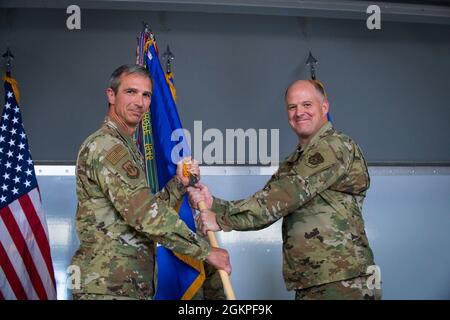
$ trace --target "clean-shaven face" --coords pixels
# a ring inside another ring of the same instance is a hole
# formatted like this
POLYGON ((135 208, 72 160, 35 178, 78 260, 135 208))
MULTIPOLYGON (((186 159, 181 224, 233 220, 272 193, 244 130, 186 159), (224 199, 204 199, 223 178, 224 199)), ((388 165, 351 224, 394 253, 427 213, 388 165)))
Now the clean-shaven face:
POLYGON ((114 113, 117 118, 122 122, 122 124, 129 128, 135 128, 149 109, 152 92, 152 85, 150 79, 144 76, 137 74, 130 74, 121 76, 120 84, 116 93, 109 87, 107 91, 108 100, 111 108, 110 112, 114 113))
POLYGON ((291 85, 286 94, 286 103, 287 107, 288 121, 291 127, 298 136, 301 142, 308 142, 314 135, 327 121, 328 103, 326 99, 315 89, 313 85, 306 81, 298 81, 291 85))

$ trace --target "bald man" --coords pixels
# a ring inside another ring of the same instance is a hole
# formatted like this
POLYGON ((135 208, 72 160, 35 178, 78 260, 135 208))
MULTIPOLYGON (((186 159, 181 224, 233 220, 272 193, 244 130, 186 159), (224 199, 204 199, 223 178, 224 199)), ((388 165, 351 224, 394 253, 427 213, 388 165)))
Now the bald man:
POLYGON ((263 189, 246 199, 235 201, 226 201, 212 196, 206 186, 200 184, 195 188, 189 188, 190 200, 194 207, 200 201, 205 201, 209 210, 199 214, 199 222, 202 232, 222 230, 226 231, 235 230, 242 231, 263 229, 282 218, 283 258, 283 274, 287 289, 296 291, 295 299, 381 299, 381 291, 377 283, 373 283, 370 270, 373 270, 374 260, 365 231, 362 213, 362 206, 370 181, 368 170, 361 149, 351 138, 333 128, 327 119, 329 103, 323 88, 319 82, 311 80, 299 80, 292 83, 286 90, 285 98, 288 122, 298 137, 299 143, 295 149, 285 160, 263 189))

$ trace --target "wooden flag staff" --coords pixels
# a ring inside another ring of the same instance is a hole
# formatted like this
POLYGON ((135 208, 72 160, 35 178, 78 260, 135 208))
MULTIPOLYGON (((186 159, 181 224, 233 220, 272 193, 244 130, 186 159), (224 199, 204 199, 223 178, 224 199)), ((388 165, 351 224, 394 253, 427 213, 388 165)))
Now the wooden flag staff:
MULTIPOLYGON (((223 270, 218 270, 224 289, 227 300, 236 300, 236 299, 231 283, 230 278, 227 272, 223 270)), ((207 234, 211 247, 219 248, 219 247, 214 231, 208 231, 207 234)), ((187 169, 187 165, 185 163, 183 172, 184 176, 189 177, 192 185, 199 181, 196 176, 191 175, 187 169)), ((207 210, 206 204, 202 201, 198 202, 198 207, 201 212, 207 210)))

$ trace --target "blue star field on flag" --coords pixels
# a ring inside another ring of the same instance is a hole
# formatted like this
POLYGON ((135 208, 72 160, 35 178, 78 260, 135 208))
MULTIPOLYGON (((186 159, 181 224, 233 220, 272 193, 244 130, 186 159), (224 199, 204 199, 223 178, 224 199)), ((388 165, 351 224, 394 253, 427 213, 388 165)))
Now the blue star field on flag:
POLYGON ((26 134, 22 123, 22 119, 19 107, 14 95, 11 83, 5 82, 5 103, 0 123, 0 179, 1 183, 0 188, 0 208, 5 206, 37 187, 37 183, 32 159, 30 153, 26 134))

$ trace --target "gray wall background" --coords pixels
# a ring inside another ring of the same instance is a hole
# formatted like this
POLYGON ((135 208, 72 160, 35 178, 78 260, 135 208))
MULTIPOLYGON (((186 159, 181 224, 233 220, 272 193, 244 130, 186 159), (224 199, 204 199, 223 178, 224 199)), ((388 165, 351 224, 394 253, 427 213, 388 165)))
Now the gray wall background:
POLYGON ((9 45, 15 56, 13 74, 19 82, 22 95, 22 112, 33 156, 36 161, 74 161, 79 146, 86 136, 99 127, 107 108, 104 93, 109 75, 116 66, 135 61, 136 36, 141 30, 141 21, 147 21, 155 33, 162 53, 168 43, 176 57, 173 67, 178 95, 178 108, 184 127, 193 131, 193 120, 203 120, 203 129, 217 128, 224 132, 226 128, 280 128, 280 158, 286 156, 298 141, 287 125, 283 102, 284 89, 293 79, 309 77, 309 71, 304 65, 310 49, 319 62, 317 75, 327 85, 334 125, 354 138, 362 147, 369 162, 450 162, 449 136, 450 98, 450 25, 391 22, 382 21, 382 30, 371 31, 366 28, 365 20, 346 20, 284 16, 181 12, 130 11, 82 9, 82 30, 67 31, 65 9, 1 9, 0 13, 0 47, 2 51, 9 45))
MULTIPOLYGON (((449 128, 450 70, 450 25, 382 21, 382 31, 368 31, 364 20, 309 18, 286 15, 178 12, 82 9, 82 30, 67 31, 65 9, 24 8, 6 9, 2 6, 7 1, 0 0, 0 54, 8 44, 15 55, 13 74, 19 82, 22 96, 22 113, 33 157, 36 161, 74 161, 79 146, 86 136, 98 128, 107 110, 104 93, 109 75, 118 65, 135 62, 136 35, 140 32, 142 21, 147 21, 155 33, 162 53, 168 43, 176 57, 173 67, 178 95, 178 108, 184 126, 192 132, 194 120, 203 120, 203 129, 263 128, 280 130, 280 158, 286 156, 296 143, 296 137, 287 126, 283 103, 284 90, 293 79, 310 77, 305 62, 310 49, 319 62, 317 75, 326 84, 331 103, 331 112, 335 126, 352 136, 362 147, 368 160, 374 164, 379 162, 402 163, 440 162, 450 164, 449 128)), ((364 211, 368 236, 378 264, 381 268, 385 299, 450 299, 448 235, 450 182, 448 174, 394 175, 370 173, 373 178, 364 211)), ((220 241, 230 252, 235 270, 232 279, 239 299, 292 299, 292 293, 285 290, 281 275, 281 249, 279 223, 259 232, 220 234, 220 241), (259 280, 263 277, 268 280, 264 287, 259 280)), ((47 215, 59 298, 70 298, 70 292, 66 291, 66 269, 78 244, 73 220, 76 203, 74 177, 40 177, 39 182, 47 215)), ((207 176, 203 177, 217 195, 230 199, 246 197, 264 184, 268 176, 207 176)))

